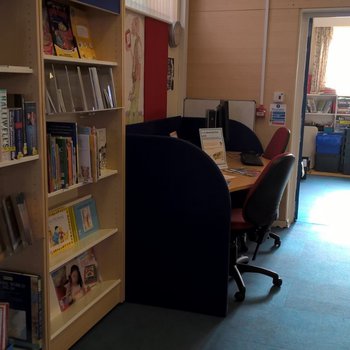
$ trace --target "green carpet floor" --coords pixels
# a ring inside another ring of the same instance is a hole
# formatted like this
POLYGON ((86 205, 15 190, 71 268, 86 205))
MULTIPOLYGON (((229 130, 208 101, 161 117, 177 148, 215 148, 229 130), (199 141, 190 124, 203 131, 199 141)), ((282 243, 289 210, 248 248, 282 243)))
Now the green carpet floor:
POLYGON ((350 187, 350 179, 336 187, 332 180, 324 182, 327 178, 313 179, 309 178, 302 183, 299 220, 289 228, 281 231, 282 244, 279 249, 270 249, 274 241, 268 240, 264 243, 256 260, 256 264, 270 268, 280 273, 284 283, 279 290, 272 287, 271 279, 260 275, 252 274, 244 274, 247 290, 245 302, 235 302, 233 295, 236 290, 235 282, 231 282, 229 288, 229 312, 226 318, 215 317, 149 306, 124 303, 113 310, 74 346, 71 350, 108 349, 135 350, 158 350, 202 349, 206 350, 257 349, 295 350, 302 349, 329 350, 350 349, 350 248, 349 229, 345 219, 339 224, 325 220, 324 212, 314 216, 310 215, 320 197, 319 187, 325 190, 322 195, 328 196, 326 189, 337 187, 336 194, 330 194, 332 210, 338 203, 342 206, 347 204, 339 199, 350 187))

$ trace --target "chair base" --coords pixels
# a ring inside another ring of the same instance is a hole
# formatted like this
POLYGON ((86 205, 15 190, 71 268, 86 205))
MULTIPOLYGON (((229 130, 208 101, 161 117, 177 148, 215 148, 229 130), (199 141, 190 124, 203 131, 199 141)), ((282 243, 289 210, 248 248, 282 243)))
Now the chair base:
POLYGON ((258 266, 252 265, 247 264, 248 257, 240 257, 235 264, 230 272, 236 283, 239 291, 235 293, 235 299, 238 301, 244 301, 245 297, 246 288, 242 276, 242 274, 246 272, 257 273, 265 275, 273 279, 273 285, 279 287, 282 285, 282 280, 279 276, 279 274, 271 270, 263 268, 258 266))

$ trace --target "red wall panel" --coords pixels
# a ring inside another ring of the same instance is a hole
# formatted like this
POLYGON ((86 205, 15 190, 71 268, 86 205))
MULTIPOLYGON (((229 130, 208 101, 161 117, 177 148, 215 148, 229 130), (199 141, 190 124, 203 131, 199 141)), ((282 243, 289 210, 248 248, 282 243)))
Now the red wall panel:
POLYGON ((168 47, 168 26, 166 23, 147 17, 145 19, 145 46, 144 69, 144 121, 165 118, 167 111, 167 69, 168 47))

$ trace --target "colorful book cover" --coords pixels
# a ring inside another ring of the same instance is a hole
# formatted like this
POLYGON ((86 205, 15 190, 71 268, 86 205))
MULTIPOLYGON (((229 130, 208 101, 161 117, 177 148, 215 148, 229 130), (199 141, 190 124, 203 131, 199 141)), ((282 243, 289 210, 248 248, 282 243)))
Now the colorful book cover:
POLYGON ((43 50, 44 54, 50 55, 54 55, 54 50, 52 37, 47 13, 47 9, 45 5, 44 4, 42 9, 43 25, 43 50))
POLYGON ((15 152, 15 156, 13 156, 17 159, 23 158, 24 154, 24 138, 23 134, 24 132, 23 121, 22 112, 22 108, 8 108, 10 123, 14 125, 14 134, 15 152))
POLYGON ((80 57, 86 59, 96 59, 96 55, 90 35, 90 28, 88 19, 87 15, 85 11, 74 6, 70 6, 70 12, 72 28, 73 32, 77 45, 80 57))
POLYGON ((42 345, 42 308, 41 304, 42 300, 41 278, 37 275, 27 274, 8 271, 0 270, 0 301, 9 303, 9 315, 8 332, 9 342, 16 345, 27 346, 33 349, 40 349, 42 345))
POLYGON ((37 137, 37 120, 36 103, 32 101, 25 101, 24 104, 25 125, 25 129, 27 145, 27 154, 30 155, 34 155, 38 154, 37 137))
POLYGON ((73 33, 71 27, 70 19, 69 6, 63 3, 54 1, 47 1, 46 4, 48 16, 54 47, 55 52, 57 56, 71 57, 75 58, 79 58, 78 51, 74 41, 73 33))
POLYGON ((1 161, 6 161, 11 160, 10 135, 10 128, 9 117, 7 109, 7 90, 5 89, 0 89, 0 125, 1 155, 1 161))
POLYGON ((96 128, 97 136, 97 142, 98 152, 99 166, 100 170, 103 170, 107 168, 107 143, 106 128, 98 128, 97 130, 96 128))
POLYGON ((95 249, 91 248, 86 251, 77 257, 81 273, 82 278, 85 285, 89 288, 91 288, 97 284, 100 280, 98 269, 97 261, 94 252, 94 250, 95 249))
POLYGON ((74 245, 75 242, 74 237, 74 228, 72 224, 68 208, 58 208, 50 211, 48 221, 48 233, 50 249, 50 254, 54 254, 59 252, 74 245))
POLYGON ((73 208, 75 216, 75 220, 78 234, 80 239, 84 238, 88 235, 98 230, 99 228, 99 222, 97 213, 95 200, 93 198, 89 198, 85 200, 74 205, 73 208))
POLYGON ((78 257, 71 260, 54 271, 51 274, 57 298, 58 303, 61 311, 64 311, 68 308, 75 302, 80 299, 90 290, 90 286, 85 284, 84 277, 80 264, 80 258, 78 257))

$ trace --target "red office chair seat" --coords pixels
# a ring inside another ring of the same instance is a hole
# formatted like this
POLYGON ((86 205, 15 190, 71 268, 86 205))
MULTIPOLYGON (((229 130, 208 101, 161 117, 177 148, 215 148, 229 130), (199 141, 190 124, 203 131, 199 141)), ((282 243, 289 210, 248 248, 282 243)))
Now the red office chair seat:
POLYGON ((234 208, 231 212, 231 237, 230 274, 235 280, 239 290, 235 295, 238 301, 244 300, 245 296, 245 286, 241 274, 245 272, 253 272, 263 274, 272 278, 274 285, 280 286, 282 281, 276 272, 256 266, 253 266, 242 262, 247 262, 247 260, 241 257, 238 258, 238 241, 242 234, 249 232, 249 235, 257 244, 253 257, 254 260, 259 247, 270 232, 270 228, 273 222, 277 219, 280 202, 291 173, 294 164, 295 158, 292 154, 280 154, 273 158, 260 175, 258 179, 248 193, 242 208, 234 208))
POLYGON ((231 227, 236 230, 238 231, 240 230, 245 231, 254 228, 254 225, 244 220, 242 208, 233 208, 231 211, 231 227))

